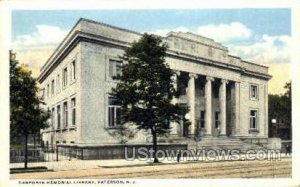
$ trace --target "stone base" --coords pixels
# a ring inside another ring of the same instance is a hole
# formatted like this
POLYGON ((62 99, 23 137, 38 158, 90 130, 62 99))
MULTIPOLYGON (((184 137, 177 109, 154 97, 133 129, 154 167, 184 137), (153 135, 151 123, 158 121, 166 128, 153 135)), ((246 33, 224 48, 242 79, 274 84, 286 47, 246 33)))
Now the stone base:
POLYGON ((268 149, 277 150, 281 150, 282 146, 281 148, 281 139, 279 138, 269 138, 268 141, 267 147, 268 149))
MULTIPOLYGON (((152 156, 146 154, 150 154, 149 150, 151 150, 153 145, 151 144, 124 144, 102 145, 83 145, 77 144, 79 145, 58 145, 58 153, 68 153, 71 157, 83 160, 102 159, 119 159, 130 158, 145 157, 146 155, 150 158, 152 156)), ((162 143, 157 145, 157 149, 165 153, 168 151, 187 150, 187 144, 173 143, 162 143)))

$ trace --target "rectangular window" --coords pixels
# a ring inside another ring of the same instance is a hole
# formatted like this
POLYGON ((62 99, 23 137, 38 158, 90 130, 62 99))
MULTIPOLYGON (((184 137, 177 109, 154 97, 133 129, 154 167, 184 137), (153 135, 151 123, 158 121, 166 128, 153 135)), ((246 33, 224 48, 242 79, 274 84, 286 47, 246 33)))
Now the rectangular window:
POLYGON ((109 75, 111 79, 112 79, 117 76, 120 75, 121 75, 122 69, 122 61, 113 60, 109 60, 109 75))
POLYGON ((54 95, 55 84, 54 79, 51 81, 51 95, 54 95))
POLYGON ((71 67, 71 72, 72 70, 71 75, 71 80, 75 80, 76 78, 76 64, 75 59, 73 62, 72 60, 71 67))
POLYGON ((55 126, 55 108, 52 108, 51 113, 51 123, 53 129, 55 126))
POLYGON ((257 129, 257 110, 250 110, 250 129, 257 129))
POLYGON ((72 113, 72 125, 75 126, 76 124, 76 99, 74 98, 71 99, 72 113))
POLYGON ((47 98, 49 98, 50 88, 48 87, 50 87, 48 83, 47 86, 47 98))
POLYGON ((203 128, 205 127, 205 111, 201 111, 200 116, 200 127, 203 128))
POLYGON ((68 76, 68 72, 67 68, 64 68, 63 73, 63 87, 66 87, 68 83, 68 78, 67 80, 68 76))
POLYGON ((108 102, 109 102, 108 109, 108 126, 110 127, 114 127, 120 124, 120 120, 121 114, 120 115, 121 106, 120 108, 121 103, 116 99, 111 97, 109 97, 108 102))
POLYGON ((221 114, 219 112, 215 112, 215 128, 218 128, 220 124, 219 114, 221 114))
POLYGON ((59 92, 60 90, 61 85, 60 74, 57 75, 56 84, 56 90, 57 88, 56 92, 59 92))
POLYGON ((43 88, 42 91, 42 99, 45 99, 45 88, 43 88))
POLYGON ((68 107, 67 102, 64 102, 63 105, 63 120, 64 122, 63 123, 65 129, 68 125, 68 107))
POLYGON ((61 114, 60 105, 58 105, 57 108, 57 129, 60 129, 61 125, 61 114))
POLYGON ((250 85, 250 98, 253 99, 257 99, 258 97, 258 86, 256 85, 250 85))

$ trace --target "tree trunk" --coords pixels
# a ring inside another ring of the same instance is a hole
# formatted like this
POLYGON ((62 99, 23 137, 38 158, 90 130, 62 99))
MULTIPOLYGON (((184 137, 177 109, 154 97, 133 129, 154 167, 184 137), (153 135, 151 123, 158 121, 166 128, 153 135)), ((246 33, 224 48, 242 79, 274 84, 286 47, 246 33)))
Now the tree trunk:
POLYGON ((27 144, 28 138, 28 134, 25 134, 25 147, 23 148, 25 148, 24 152, 25 150, 24 155, 24 168, 27 169, 28 157, 28 149, 27 144))
POLYGON ((154 152, 153 153, 154 163, 159 163, 159 161, 158 161, 156 153, 157 153, 157 135, 155 130, 151 129, 153 140, 153 148, 154 152))

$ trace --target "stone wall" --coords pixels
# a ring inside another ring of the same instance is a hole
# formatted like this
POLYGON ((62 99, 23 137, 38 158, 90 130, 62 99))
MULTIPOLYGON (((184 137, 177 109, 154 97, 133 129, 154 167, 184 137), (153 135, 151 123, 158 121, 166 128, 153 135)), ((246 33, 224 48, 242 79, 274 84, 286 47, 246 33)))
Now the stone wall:
POLYGON ((53 145, 58 141, 60 143, 64 142, 68 143, 72 142, 76 143, 80 141, 80 134, 79 134, 81 126, 81 117, 80 113, 81 105, 80 97, 81 93, 80 91, 81 76, 79 76, 81 71, 81 60, 80 45, 76 45, 72 51, 63 59, 45 80, 41 83, 40 88, 45 90, 45 95, 44 100, 47 104, 46 110, 47 109, 51 110, 54 109, 54 114, 53 121, 49 120, 50 127, 46 129, 41 131, 43 141, 53 145), (76 122, 75 127, 71 125, 72 121, 71 114, 71 99, 76 98, 76 122), (68 126, 64 128, 64 124, 63 122, 64 118, 63 111, 63 103, 67 101, 68 107, 68 126), (75 60, 76 74, 76 79, 71 81, 71 63, 75 60), (60 110, 61 118, 60 129, 57 128, 57 106, 60 105, 60 110), (67 84, 64 88, 63 83, 63 71, 66 67, 68 71, 67 80, 67 84), (51 94, 51 83, 54 79, 54 94, 51 94), (49 96, 47 96, 47 85, 49 85, 49 96))
MULTIPOLYGON (((137 151, 141 148, 145 149, 143 150, 148 150, 152 149, 152 144, 132 144, 128 145, 122 144, 115 144, 113 145, 62 145, 58 145, 58 151, 61 152, 68 152, 68 156, 69 155, 74 158, 85 160, 100 159, 124 159, 126 154, 129 156, 126 158, 133 158, 135 153, 135 158, 140 157, 145 158, 146 155, 137 151), (127 148, 127 153, 126 151, 127 148)), ((158 150, 160 150, 164 152, 164 153, 172 151, 183 150, 187 150, 187 144, 172 144, 167 143, 163 144, 159 144, 158 146, 158 150)), ((149 155, 146 156, 149 157, 149 155)))

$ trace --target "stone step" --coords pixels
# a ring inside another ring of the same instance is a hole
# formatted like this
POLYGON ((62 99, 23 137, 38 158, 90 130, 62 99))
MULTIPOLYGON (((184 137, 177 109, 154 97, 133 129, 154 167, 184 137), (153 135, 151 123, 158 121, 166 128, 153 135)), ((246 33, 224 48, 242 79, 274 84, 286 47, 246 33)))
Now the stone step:
POLYGON ((259 147, 261 146, 250 144, 244 144, 230 143, 209 143, 211 144, 204 143, 200 143, 196 144, 198 143, 194 143, 190 145, 211 145, 226 146, 234 146, 232 147, 237 146, 251 146, 255 147, 253 146, 259 147))
POLYGON ((204 148, 209 149, 216 149, 233 150, 233 149, 242 151, 253 150, 259 150, 264 149, 264 148, 256 144, 247 143, 237 138, 221 137, 203 137, 197 142, 192 138, 179 137, 177 138, 173 137, 173 139, 166 140, 166 141, 170 141, 178 143, 184 143, 188 144, 188 149, 204 148))
POLYGON ((225 143, 205 143, 201 142, 203 143, 192 143, 188 145, 202 145, 204 146, 209 145, 224 146, 231 146, 233 147, 238 146, 253 147, 261 147, 261 146, 254 144, 249 144, 239 143, 241 144, 235 143, 229 143, 231 142, 225 143))
POLYGON ((241 150, 259 150, 264 149, 264 148, 256 144, 247 143, 237 138, 223 137, 204 137, 200 138, 200 141, 196 142, 194 138, 178 137, 173 137, 171 138, 167 138, 164 140, 165 142, 180 143, 184 143, 188 144, 188 149, 195 149, 201 147, 203 147, 209 149, 217 149, 234 150, 232 149, 241 150))

